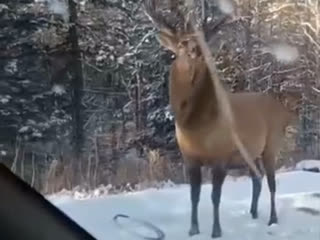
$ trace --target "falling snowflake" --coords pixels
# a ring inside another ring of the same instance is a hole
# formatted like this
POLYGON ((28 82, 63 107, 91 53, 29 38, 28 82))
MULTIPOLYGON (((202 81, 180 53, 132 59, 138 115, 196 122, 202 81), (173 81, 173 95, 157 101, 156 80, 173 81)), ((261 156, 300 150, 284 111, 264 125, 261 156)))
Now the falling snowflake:
POLYGON ((233 2, 232 4, 231 0, 218 0, 218 6, 222 12, 226 14, 230 14, 233 13, 234 9, 233 2))
POLYGON ((269 46, 262 49, 263 52, 267 52, 270 53, 275 56, 278 61, 285 63, 289 63, 294 61, 299 57, 299 53, 296 47, 290 45, 286 43, 276 43, 269 45, 269 46))
POLYGON ((61 95, 66 93, 66 91, 64 87, 64 86, 56 84, 56 86, 55 84, 52 88, 52 92, 57 95, 61 95))

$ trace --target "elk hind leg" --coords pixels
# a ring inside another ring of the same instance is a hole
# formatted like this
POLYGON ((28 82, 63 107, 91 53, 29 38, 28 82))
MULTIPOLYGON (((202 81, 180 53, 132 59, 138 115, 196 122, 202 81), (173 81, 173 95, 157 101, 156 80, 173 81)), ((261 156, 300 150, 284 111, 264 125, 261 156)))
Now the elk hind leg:
POLYGON ((268 225, 270 225, 278 223, 278 219, 276 209, 275 197, 276 191, 275 171, 275 154, 267 151, 263 155, 263 162, 267 178, 270 194, 270 200, 271 206, 270 213, 270 217, 268 225))
POLYGON ((211 196, 213 204, 213 213, 214 221, 212 231, 212 238, 216 238, 221 237, 222 233, 220 224, 219 209, 221 196, 221 192, 223 183, 226 176, 226 171, 227 170, 222 167, 213 167, 212 172, 213 176, 212 177, 212 194, 211 196))
POLYGON ((260 159, 258 158, 255 163, 257 167, 257 168, 261 174, 261 177, 257 176, 251 169, 249 170, 252 181, 252 198, 250 212, 251 214, 253 219, 257 219, 258 217, 258 203, 261 191, 262 185, 262 181, 263 173, 261 169, 261 166, 259 161, 260 159))

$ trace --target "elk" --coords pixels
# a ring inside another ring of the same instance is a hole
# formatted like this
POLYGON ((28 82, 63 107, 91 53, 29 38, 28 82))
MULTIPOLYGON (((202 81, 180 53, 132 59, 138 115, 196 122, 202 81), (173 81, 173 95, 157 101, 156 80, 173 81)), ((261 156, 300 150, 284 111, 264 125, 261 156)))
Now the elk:
MULTIPOLYGON (((170 67, 169 82, 169 102, 175 118, 175 135, 187 169, 190 181, 191 213, 191 220, 189 236, 199 234, 198 207, 200 197, 202 177, 200 167, 207 166, 212 169, 212 191, 213 215, 212 238, 217 238, 223 236, 220 224, 219 210, 222 186, 229 169, 245 165, 244 158, 240 155, 227 120, 223 113, 223 105, 220 104, 218 90, 213 82, 209 69, 194 32, 188 29, 188 24, 184 24, 187 28, 179 29, 168 22, 164 16, 156 10, 155 1, 144 1, 146 13, 154 24, 159 28, 158 41, 163 47, 174 53, 175 57, 170 67)), ((295 119, 295 114, 287 108, 275 98, 264 93, 250 92, 232 93, 225 90, 233 112, 234 124, 239 137, 249 153, 261 175, 256 174, 253 170, 249 169, 252 180, 252 196, 250 212, 253 219, 258 218, 258 205, 261 189, 261 180, 265 172, 269 188, 271 204, 269 226, 278 222, 275 199, 276 188, 275 173, 276 157, 280 150, 281 143, 285 135, 285 128, 295 119), (261 166, 257 160, 261 158, 261 166)), ((208 42, 210 38, 225 21, 223 17, 218 24, 210 29, 207 25, 203 25, 203 30, 208 42)))

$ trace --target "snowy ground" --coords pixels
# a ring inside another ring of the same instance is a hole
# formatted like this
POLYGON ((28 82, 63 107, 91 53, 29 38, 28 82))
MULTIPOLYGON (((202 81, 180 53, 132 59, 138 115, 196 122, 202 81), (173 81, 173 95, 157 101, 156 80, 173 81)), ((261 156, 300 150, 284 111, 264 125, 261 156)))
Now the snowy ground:
POLYGON ((295 169, 297 170, 312 169, 316 168, 320 170, 320 160, 303 160, 296 164, 295 169))
MULTIPOLYGON (((257 240, 274 239, 281 240, 285 239, 296 240, 308 239, 313 240, 320 240, 320 194, 313 193, 320 193, 320 174, 302 171, 289 172, 277 174, 277 205, 279 224, 270 227, 266 226, 269 218, 269 193, 265 178, 259 206, 259 220, 252 220, 248 212, 251 199, 251 180, 245 176, 236 180, 228 177, 223 187, 221 210, 221 222, 223 233, 222 240, 248 239, 257 240), (302 211, 297 211, 299 207, 313 209, 315 215, 302 211)), ((108 196, 83 200, 76 200, 68 196, 59 194, 48 199, 65 212, 99 240, 109 239, 132 240, 139 239, 121 230, 112 222, 112 217, 119 213, 127 214, 134 217, 150 221, 164 231, 168 240, 182 240, 189 239, 188 235, 190 207, 189 194, 189 188, 186 184, 158 190, 152 189, 139 192, 108 196)), ((201 234, 190 239, 195 240, 211 240, 212 206, 210 198, 211 186, 207 184, 202 187, 199 216, 201 234)))

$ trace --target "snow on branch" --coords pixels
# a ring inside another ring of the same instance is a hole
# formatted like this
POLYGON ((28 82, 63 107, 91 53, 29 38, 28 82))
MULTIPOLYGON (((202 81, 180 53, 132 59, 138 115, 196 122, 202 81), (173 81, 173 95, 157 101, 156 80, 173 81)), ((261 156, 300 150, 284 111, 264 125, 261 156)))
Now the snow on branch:
POLYGON ((318 49, 319 51, 320 49, 320 44, 310 35, 306 29, 305 27, 303 30, 303 31, 305 35, 310 41, 311 43, 315 45, 318 49))
POLYGON ((313 87, 312 88, 316 93, 320 94, 320 89, 313 87))
POLYGON ((66 0, 46 0, 48 4, 48 10, 54 13, 62 16, 65 22, 68 22, 69 18, 69 10, 67 5, 66 0))
POLYGON ((66 91, 64 87, 64 86, 56 84, 52 87, 52 92, 57 95, 62 95, 66 93, 66 91))

